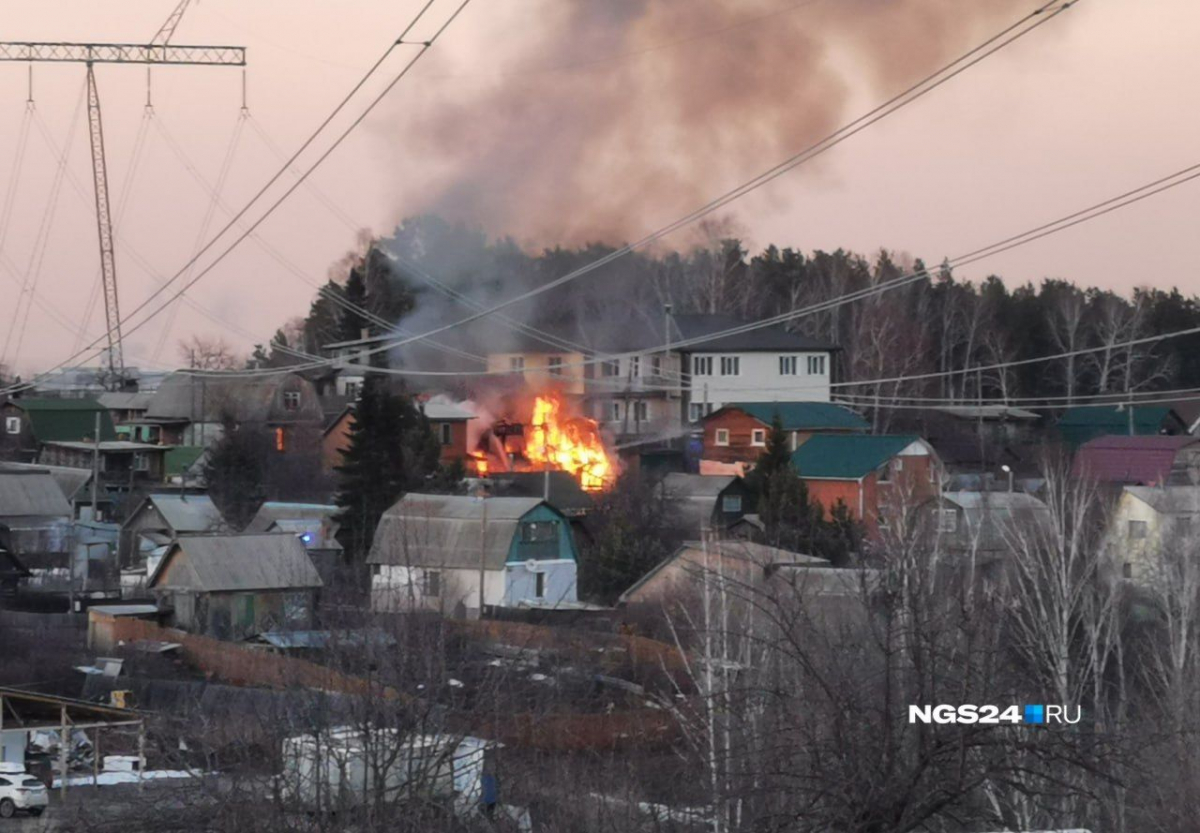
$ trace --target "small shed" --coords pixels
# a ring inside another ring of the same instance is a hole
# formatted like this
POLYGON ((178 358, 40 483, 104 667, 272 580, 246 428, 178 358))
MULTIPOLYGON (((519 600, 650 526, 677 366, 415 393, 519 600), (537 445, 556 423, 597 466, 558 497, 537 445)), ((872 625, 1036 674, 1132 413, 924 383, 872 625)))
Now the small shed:
POLYGON ((940 494, 925 505, 927 531, 935 540, 941 550, 957 559, 971 558, 973 563, 981 565, 1003 559, 1010 554, 1017 536, 1025 536, 1049 528, 1050 511, 1046 504, 1032 495, 1017 491, 953 491, 940 494))
POLYGON ((372 605, 377 611, 418 607, 455 615, 479 615, 481 590, 484 607, 534 607, 551 608, 576 605, 576 549, 569 521, 561 512, 539 498, 481 497, 408 494, 383 514, 367 561, 372 567, 372 605))
POLYGON ((168 624, 191 632, 226 639, 242 639, 252 634, 277 629, 309 629, 322 581, 301 542, 292 534, 266 533, 262 534, 182 536, 171 546, 146 584, 164 607, 169 607, 168 624))

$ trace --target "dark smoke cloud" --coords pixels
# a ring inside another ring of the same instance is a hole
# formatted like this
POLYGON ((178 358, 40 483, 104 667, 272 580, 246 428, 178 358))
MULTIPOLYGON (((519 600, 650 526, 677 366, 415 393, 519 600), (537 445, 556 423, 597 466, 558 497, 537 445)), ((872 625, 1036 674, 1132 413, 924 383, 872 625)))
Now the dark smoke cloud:
MULTIPOLYGON (((875 101, 892 94, 980 40, 981 35, 1033 8, 1025 0, 562 0, 531 0, 520 12, 539 30, 518 56, 493 67, 490 47, 475 52, 469 77, 433 79, 432 91, 407 104, 397 142, 403 153, 399 216, 429 211, 538 244, 628 240, 695 207, 830 132, 850 115, 848 97, 866 86, 875 101)), ((463 68, 441 65, 443 74, 463 68)))

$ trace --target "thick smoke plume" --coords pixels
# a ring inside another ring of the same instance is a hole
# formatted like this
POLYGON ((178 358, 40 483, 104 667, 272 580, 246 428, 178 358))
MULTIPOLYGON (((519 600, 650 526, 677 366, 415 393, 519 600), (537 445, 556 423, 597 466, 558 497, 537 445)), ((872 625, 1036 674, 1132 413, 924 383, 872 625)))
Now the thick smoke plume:
POLYGON ((475 14, 498 16, 487 37, 425 77, 430 86, 405 105, 405 130, 396 140, 404 156, 398 216, 431 211, 538 244, 628 240, 705 202, 709 198, 821 138, 870 101, 882 100, 976 43, 982 35, 1034 8, 1024 0, 530 0, 502 13, 497 6, 475 14))

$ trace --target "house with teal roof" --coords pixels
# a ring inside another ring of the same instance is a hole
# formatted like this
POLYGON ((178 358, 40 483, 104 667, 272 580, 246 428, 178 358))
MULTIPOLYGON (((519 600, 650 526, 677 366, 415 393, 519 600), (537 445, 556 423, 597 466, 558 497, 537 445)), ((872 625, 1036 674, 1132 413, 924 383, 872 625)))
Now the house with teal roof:
POLYGON ((788 436, 790 448, 797 449, 810 437, 817 433, 866 434, 871 426, 860 414, 844 406, 828 402, 797 401, 766 403, 730 403, 708 415, 703 421, 704 442, 702 459, 723 463, 753 464, 763 452, 773 424, 777 419, 788 436))
POLYGON ((1103 436, 1134 436, 1179 435, 1188 433, 1188 425, 1171 407, 1157 405, 1117 406, 1099 405, 1066 408, 1058 422, 1058 428, 1064 443, 1075 449, 1091 440, 1103 436))
POLYGON ((791 463, 807 486, 810 500, 821 505, 828 516, 838 504, 844 504, 852 517, 862 522, 869 535, 877 535, 888 528, 897 520, 940 492, 943 478, 943 466, 932 446, 916 435, 815 434, 804 441, 792 454, 791 463))

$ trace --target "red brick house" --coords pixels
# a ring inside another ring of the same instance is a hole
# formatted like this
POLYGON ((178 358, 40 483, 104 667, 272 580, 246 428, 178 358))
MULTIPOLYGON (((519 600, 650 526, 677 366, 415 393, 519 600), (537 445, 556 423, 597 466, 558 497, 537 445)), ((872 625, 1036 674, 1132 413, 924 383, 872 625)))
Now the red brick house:
POLYGON ((778 403, 739 403, 726 405, 703 419, 703 459, 723 463, 754 463, 763 452, 774 420, 777 416, 789 436, 790 448, 794 451, 815 433, 867 433, 870 425, 859 415, 846 407, 826 402, 782 402, 778 403))
POLYGON ((804 441, 792 455, 792 463, 808 487, 810 501, 821 504, 827 516, 839 502, 844 503, 852 517, 862 522, 869 538, 877 538, 895 520, 941 492, 942 465, 931 445, 915 435, 875 436, 848 434, 817 434, 804 441))

